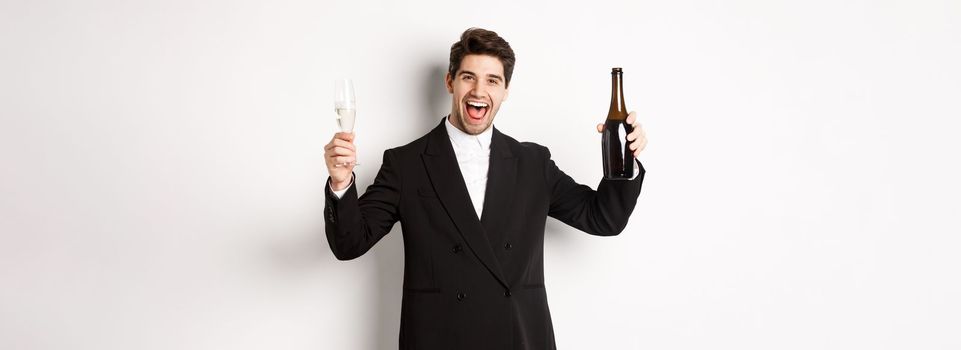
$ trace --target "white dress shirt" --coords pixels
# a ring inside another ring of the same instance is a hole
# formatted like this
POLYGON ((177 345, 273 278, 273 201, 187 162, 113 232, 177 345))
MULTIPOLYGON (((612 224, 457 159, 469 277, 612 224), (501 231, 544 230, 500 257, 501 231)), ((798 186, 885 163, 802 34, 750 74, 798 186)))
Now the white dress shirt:
MULTIPOLYGON (((458 164, 478 219, 482 217, 486 189, 490 155, 490 146, 493 128, 489 127, 479 135, 470 135, 455 127, 447 117, 445 124, 458 164)), ((340 199, 349 187, 336 192, 331 188, 336 197, 340 199)))
POLYGON ((490 154, 490 147, 493 128, 489 127, 478 135, 470 135, 455 127, 448 118, 445 124, 458 164, 471 200, 478 218, 482 217, 488 174, 490 154))

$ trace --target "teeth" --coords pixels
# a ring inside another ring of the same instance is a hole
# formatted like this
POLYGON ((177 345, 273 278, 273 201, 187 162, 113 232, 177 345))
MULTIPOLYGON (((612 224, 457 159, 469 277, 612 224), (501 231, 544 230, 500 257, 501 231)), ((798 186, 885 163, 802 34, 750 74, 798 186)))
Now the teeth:
POLYGON ((486 103, 482 102, 468 101, 467 103, 472 106, 482 108, 488 107, 488 105, 486 103))

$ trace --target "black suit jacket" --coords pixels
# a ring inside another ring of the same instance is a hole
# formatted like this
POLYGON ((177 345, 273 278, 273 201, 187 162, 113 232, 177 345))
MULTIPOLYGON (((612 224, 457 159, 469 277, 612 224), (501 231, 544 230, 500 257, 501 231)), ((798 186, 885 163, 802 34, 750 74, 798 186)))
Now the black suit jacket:
POLYGON ((482 218, 477 218, 443 121, 430 133, 404 146, 385 151, 382 166, 373 183, 359 199, 354 185, 338 200, 328 188, 325 212, 326 232, 330 247, 337 259, 348 260, 362 255, 401 221, 405 252, 400 338, 400 349, 555 349, 555 342, 544 282, 543 247, 546 218, 550 216, 587 233, 602 236, 618 235, 624 228, 639 196, 645 171, 630 181, 601 181, 597 191, 577 183, 554 165, 547 148, 533 143, 522 143, 493 129, 489 171, 482 218))

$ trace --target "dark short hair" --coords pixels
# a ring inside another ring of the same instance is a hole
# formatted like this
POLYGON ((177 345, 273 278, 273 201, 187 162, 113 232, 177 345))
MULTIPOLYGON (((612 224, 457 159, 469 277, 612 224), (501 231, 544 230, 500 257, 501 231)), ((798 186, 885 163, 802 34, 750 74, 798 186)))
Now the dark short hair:
POLYGON ((514 53, 507 41, 506 41, 495 32, 479 28, 470 28, 462 33, 459 41, 454 43, 451 47, 450 55, 449 72, 453 78, 459 69, 464 56, 471 54, 477 54, 493 56, 499 59, 503 66, 505 77, 505 86, 509 86, 515 61, 514 53))

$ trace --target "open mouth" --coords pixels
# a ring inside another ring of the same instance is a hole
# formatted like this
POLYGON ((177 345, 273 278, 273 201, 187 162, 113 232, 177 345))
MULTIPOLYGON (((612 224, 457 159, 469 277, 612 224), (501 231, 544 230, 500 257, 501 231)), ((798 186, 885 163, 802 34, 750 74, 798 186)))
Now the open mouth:
POLYGON ((465 107, 468 115, 471 121, 480 121, 484 119, 489 108, 489 106, 486 102, 474 101, 465 101, 465 107))

